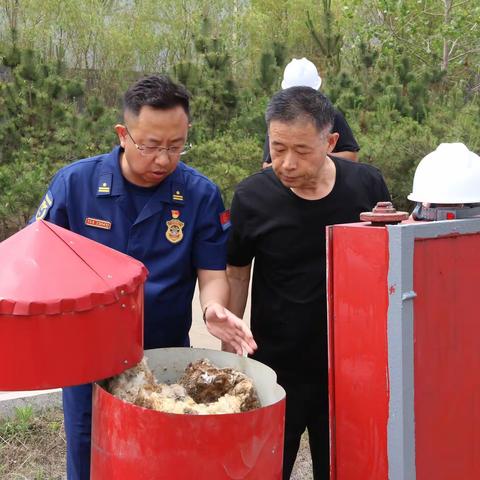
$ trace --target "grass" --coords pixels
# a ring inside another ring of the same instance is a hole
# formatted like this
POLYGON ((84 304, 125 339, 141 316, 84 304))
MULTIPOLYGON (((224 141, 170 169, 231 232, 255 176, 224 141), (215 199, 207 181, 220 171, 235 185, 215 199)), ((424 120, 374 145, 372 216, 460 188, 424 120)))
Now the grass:
MULTIPOLYGON (((15 415, 12 419, 0 420, 0 480, 65 480, 65 440, 63 426, 63 411, 59 408, 52 408, 41 411, 36 411, 30 406, 16 408, 15 415)), ((306 434, 302 438, 300 451, 290 480, 312 480, 310 455, 308 445, 308 438, 306 434)))
POLYGON ((65 476, 65 440, 63 428, 63 414, 61 409, 55 408, 37 412, 30 406, 16 408, 15 415, 12 419, 0 420, 0 479, 5 480, 63 480, 65 476))

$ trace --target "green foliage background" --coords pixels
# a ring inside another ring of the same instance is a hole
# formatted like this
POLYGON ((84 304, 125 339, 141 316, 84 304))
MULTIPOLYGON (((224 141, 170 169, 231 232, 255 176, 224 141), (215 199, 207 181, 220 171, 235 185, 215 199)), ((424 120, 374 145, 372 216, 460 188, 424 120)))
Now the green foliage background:
POLYGON ((121 0, 3 0, 0 4, 0 152, 0 240, 23 226, 38 204, 52 175, 59 167, 74 160, 109 150, 116 141, 112 126, 117 122, 121 95, 134 78, 154 72, 170 74, 187 86, 193 95, 193 125, 190 138, 195 147, 185 160, 212 178, 220 186, 228 205, 236 182, 260 168, 265 129, 263 113, 271 94, 279 89, 283 68, 292 57, 306 56, 318 65, 323 80, 322 89, 345 114, 361 146, 360 160, 378 166, 385 175, 397 208, 411 208, 406 199, 418 161, 442 142, 462 141, 472 150, 480 153, 480 4, 475 0, 264 0, 145 0, 132 2, 121 0))

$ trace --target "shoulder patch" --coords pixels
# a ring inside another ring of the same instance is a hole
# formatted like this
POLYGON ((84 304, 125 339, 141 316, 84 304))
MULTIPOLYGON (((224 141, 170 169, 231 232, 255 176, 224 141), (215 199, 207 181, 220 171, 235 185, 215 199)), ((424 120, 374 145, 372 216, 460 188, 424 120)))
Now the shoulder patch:
POLYGON ((172 199, 173 203, 182 204, 183 204, 185 200, 184 197, 184 188, 182 184, 178 183, 173 183, 172 186, 172 199))
POLYGON ((35 216, 36 220, 40 220, 45 218, 48 212, 52 206, 54 201, 53 195, 52 195, 51 191, 47 191, 37 211, 35 216))
POLYGON ((97 196, 109 196, 111 193, 112 177, 113 177, 112 173, 104 173, 99 176, 98 185, 97 196))
POLYGON ((226 210, 219 214, 220 221, 223 231, 225 231, 231 226, 230 215, 230 210, 226 210))

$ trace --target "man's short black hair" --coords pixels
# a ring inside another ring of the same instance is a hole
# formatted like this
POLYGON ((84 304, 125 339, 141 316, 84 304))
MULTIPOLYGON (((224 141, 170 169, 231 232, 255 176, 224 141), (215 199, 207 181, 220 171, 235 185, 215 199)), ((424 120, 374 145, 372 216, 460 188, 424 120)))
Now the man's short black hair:
POLYGON ((123 106, 124 112, 128 111, 138 116, 142 107, 147 106, 160 109, 169 109, 181 106, 189 118, 189 104, 190 94, 183 85, 173 82, 168 76, 162 75, 152 75, 140 79, 128 89, 124 96, 123 106))
POLYGON ((265 118, 268 126, 272 120, 286 123, 290 123, 301 119, 313 122, 319 132, 327 128, 331 131, 334 121, 334 107, 326 96, 313 88, 301 86, 295 86, 280 91, 272 97, 267 107, 265 118))

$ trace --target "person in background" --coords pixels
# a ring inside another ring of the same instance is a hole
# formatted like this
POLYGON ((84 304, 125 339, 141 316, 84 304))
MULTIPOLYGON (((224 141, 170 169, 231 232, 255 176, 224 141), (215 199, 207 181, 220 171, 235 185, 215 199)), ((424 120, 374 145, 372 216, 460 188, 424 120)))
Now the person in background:
POLYGON ((463 143, 442 143, 437 148, 422 159, 415 170, 412 192, 408 196, 409 200, 416 202, 412 214, 413 220, 428 221, 450 220, 475 217, 480 215, 480 156, 469 150, 463 143))
MULTIPOLYGON (((294 58, 286 67, 284 73, 283 80, 281 85, 283 89, 295 86, 307 86, 319 90, 322 80, 318 73, 316 66, 306 58, 298 59, 294 58)), ((358 161, 358 152, 360 148, 354 137, 353 133, 344 116, 338 109, 335 109, 332 131, 339 134, 337 142, 332 153, 339 157, 354 161, 358 161)), ((264 149, 262 167, 265 168, 271 165, 271 160, 268 133, 264 145, 264 149)))
MULTIPOLYGON (((272 96, 266 112, 273 168, 266 168, 241 182, 234 193, 231 209, 231 226, 227 258, 227 275, 231 286, 229 308, 239 317, 243 317, 249 288, 251 266, 254 259, 251 299, 251 327, 259 348, 252 357, 274 368, 287 394, 283 478, 289 480, 303 432, 308 430, 315 480, 329 479, 329 452, 326 275, 326 225, 359 221, 360 212, 371 210, 380 201, 391 201, 388 189, 379 170, 370 165, 350 161, 331 155, 340 134, 332 131, 335 114, 334 107, 323 94, 310 87, 290 87, 272 96)), ((235 347, 223 341, 223 350, 234 351, 235 347)))
MULTIPOLYGON (((256 346, 251 333, 242 321, 225 308, 229 297, 229 287, 226 276, 226 247, 229 224, 218 187, 200 173, 179 161, 187 149, 187 137, 189 126, 189 95, 185 88, 164 76, 149 76, 138 81, 128 89, 124 97, 123 123, 114 126, 120 143, 111 152, 80 160, 61 169, 53 179, 35 217, 49 221, 136 258, 145 264, 150 273, 145 285, 144 348, 188 346, 192 315, 191 304, 195 286, 198 278, 203 317, 210 333, 233 346, 235 353, 253 352, 256 346)), ((63 388, 63 401, 67 447, 67 480, 87 480, 90 475, 92 385, 63 388)))

